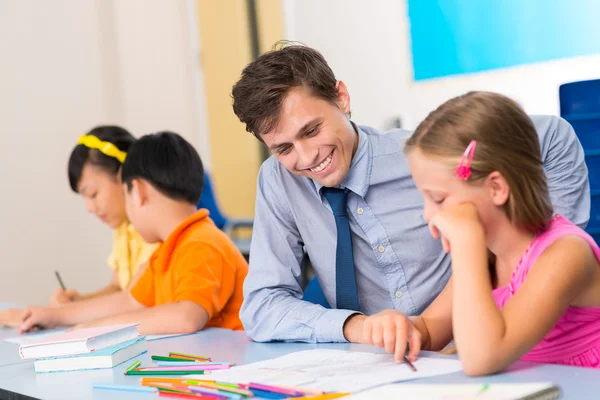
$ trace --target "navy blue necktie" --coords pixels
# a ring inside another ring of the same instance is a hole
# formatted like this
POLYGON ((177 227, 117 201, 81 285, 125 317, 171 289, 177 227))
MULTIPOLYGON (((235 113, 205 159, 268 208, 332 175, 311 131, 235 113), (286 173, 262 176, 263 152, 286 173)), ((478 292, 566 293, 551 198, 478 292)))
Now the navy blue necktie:
POLYGON ((347 211, 347 203, 348 189, 344 189, 329 188, 325 187, 322 192, 331 206, 335 219, 337 230, 336 263, 336 309, 342 309, 360 311, 358 296, 352 246, 349 218, 347 211))

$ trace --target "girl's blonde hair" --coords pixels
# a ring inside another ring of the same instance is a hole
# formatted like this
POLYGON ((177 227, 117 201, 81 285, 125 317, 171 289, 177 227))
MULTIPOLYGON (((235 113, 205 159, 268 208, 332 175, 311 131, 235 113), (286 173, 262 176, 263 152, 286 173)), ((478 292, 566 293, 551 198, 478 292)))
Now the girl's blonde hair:
POLYGON ((498 171, 508 183, 510 190, 509 200, 503 205, 507 215, 515 226, 534 232, 547 227, 553 215, 553 209, 549 196, 538 137, 532 122, 516 102, 500 94, 489 92, 471 92, 445 102, 428 116, 417 128, 405 145, 405 154, 418 149, 424 154, 440 159, 454 169, 458 166, 462 155, 469 144, 474 139, 477 143, 471 167, 472 174, 467 181, 474 182, 485 178, 494 171, 498 171))

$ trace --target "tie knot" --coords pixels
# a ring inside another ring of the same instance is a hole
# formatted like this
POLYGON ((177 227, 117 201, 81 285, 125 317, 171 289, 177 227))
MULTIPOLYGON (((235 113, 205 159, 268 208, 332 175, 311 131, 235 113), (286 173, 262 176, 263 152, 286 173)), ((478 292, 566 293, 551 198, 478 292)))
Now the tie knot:
POLYGON ((344 189, 332 188, 325 187, 323 190, 323 195, 325 196, 329 203, 333 212, 334 216, 347 216, 347 210, 346 205, 348 193, 348 189, 344 189))

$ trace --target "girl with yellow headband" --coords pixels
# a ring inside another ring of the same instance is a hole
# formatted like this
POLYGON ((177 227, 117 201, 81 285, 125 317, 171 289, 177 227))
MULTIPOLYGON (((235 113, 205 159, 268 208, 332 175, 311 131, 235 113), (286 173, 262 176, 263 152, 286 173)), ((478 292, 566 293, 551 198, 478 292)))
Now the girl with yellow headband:
POLYGON ((138 273, 141 265, 145 264, 157 246, 145 243, 139 234, 132 227, 126 217, 124 199, 120 177, 120 169, 130 147, 136 139, 126 130, 117 126, 100 126, 93 129, 87 134, 81 136, 71 154, 68 164, 68 175, 71 189, 82 196, 88 211, 114 230, 113 248, 108 263, 113 272, 111 281, 107 286, 93 293, 82 294, 73 289, 58 289, 52 297, 51 301, 54 305, 91 298, 122 290, 126 290, 138 273))

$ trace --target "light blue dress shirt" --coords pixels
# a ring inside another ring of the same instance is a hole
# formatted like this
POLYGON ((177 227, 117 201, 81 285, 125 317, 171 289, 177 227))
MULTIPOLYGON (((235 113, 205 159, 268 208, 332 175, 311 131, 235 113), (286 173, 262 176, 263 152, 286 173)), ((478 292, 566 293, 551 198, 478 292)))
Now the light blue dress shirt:
MULTIPOLYGON (((245 299, 240 314, 248 336, 256 341, 344 342, 343 323, 354 311, 335 309, 335 275, 336 227, 332 211, 320 190, 321 186, 312 180, 289 172, 273 156, 261 166, 257 187, 256 210, 250 256, 250 268, 244 287, 245 299), (307 252, 328 301, 334 309, 328 309, 301 300, 303 294, 300 286, 303 249, 307 252)), ((359 143, 348 174, 340 186, 350 189, 347 203, 350 220, 358 293, 362 313, 371 315, 386 309, 394 309, 410 315, 418 315, 432 302, 445 286, 450 276, 450 257, 444 253, 439 241, 432 238, 422 217, 423 199, 413 182, 402 148, 411 131, 395 130, 383 134, 370 127, 360 126, 357 130, 359 143)), ((549 116, 533 116, 533 121, 539 135, 546 174, 555 210, 583 228, 589 219, 590 202, 588 176, 582 148, 571 126, 561 118, 549 116)))

